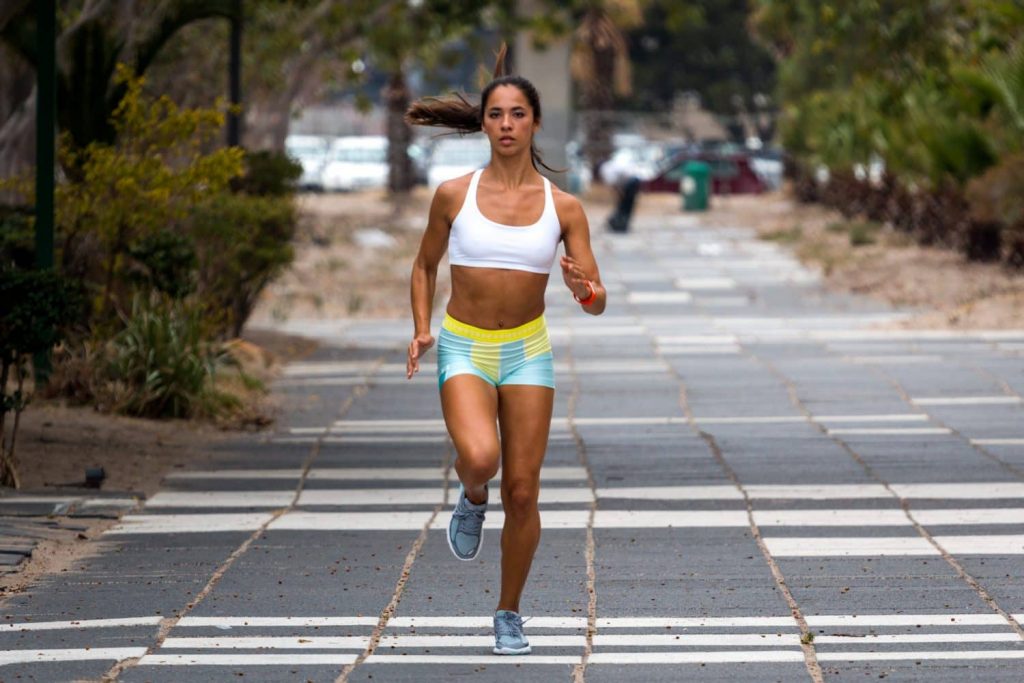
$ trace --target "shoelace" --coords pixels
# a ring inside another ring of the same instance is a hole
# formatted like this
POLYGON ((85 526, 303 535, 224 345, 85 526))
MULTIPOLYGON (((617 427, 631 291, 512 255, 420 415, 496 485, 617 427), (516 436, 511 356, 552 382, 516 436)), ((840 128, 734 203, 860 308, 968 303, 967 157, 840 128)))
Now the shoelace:
POLYGON ((459 530, 472 535, 479 535, 484 520, 483 515, 479 512, 470 510, 460 505, 454 512, 454 516, 460 521, 459 530))
POLYGON ((495 625, 496 636, 500 638, 503 637, 513 637, 522 638, 522 626, 524 622, 518 615, 506 613, 498 616, 495 625))

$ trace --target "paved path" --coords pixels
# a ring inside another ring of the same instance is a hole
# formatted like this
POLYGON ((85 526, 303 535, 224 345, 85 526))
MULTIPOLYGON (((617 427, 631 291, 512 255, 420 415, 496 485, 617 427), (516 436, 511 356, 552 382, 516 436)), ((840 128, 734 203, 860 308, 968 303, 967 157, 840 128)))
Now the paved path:
POLYGON ((481 558, 469 564, 454 561, 442 536, 453 492, 452 454, 441 423, 431 362, 413 383, 402 377, 408 321, 306 323, 295 328, 329 342, 314 358, 291 366, 276 387, 289 407, 275 434, 232 443, 213 470, 176 472, 140 514, 129 515, 103 539, 96 557, 4 603, 0 679, 165 681, 248 680, 500 681, 857 680, 865 679, 1021 681, 1024 667, 1024 331, 968 334, 876 331, 868 327, 901 315, 864 300, 825 293, 815 278, 774 245, 756 242, 747 230, 706 230, 693 218, 681 215, 639 221, 634 233, 595 239, 612 303, 600 319, 583 315, 554 279, 547 312, 556 353, 559 389, 541 499, 544 533, 522 608, 535 655, 518 659, 490 656, 490 617, 496 602, 500 505, 493 505, 481 558))

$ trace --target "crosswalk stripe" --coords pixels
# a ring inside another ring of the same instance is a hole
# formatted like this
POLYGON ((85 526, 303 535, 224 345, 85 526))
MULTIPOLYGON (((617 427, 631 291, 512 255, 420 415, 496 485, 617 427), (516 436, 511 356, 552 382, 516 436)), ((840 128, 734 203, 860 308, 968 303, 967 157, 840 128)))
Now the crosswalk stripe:
POLYGON ((90 648, 47 649, 35 650, 0 650, 0 665, 53 662, 63 662, 101 660, 119 661, 130 658, 139 657, 146 653, 146 647, 98 648, 90 648))
POLYGON ((922 406, 953 406, 976 405, 991 405, 1018 404, 1022 402, 1021 397, 1009 396, 971 396, 967 397, 912 397, 911 400, 914 404, 922 406))
POLYGON ((328 666, 346 665, 354 662, 358 655, 345 653, 300 654, 296 653, 280 654, 161 654, 144 655, 138 662, 136 666, 307 666, 323 665, 328 666))
POLYGON ((143 617, 114 618, 104 619, 90 619, 59 621, 31 622, 6 623, 0 624, 0 632, 11 632, 55 630, 67 629, 71 630, 101 628, 113 628, 137 626, 153 626, 158 625, 163 617, 157 616, 147 616, 143 617))
POLYGON ((947 435, 951 434, 952 430, 948 428, 840 428, 836 429, 827 429, 828 435, 871 435, 904 436, 947 435))
MULTIPOLYGON (((885 556, 932 556, 940 554, 925 538, 907 536, 902 537, 777 537, 764 539, 769 551, 776 557, 885 556)), ((1024 535, 964 535, 960 536, 936 536, 935 541, 949 553, 969 555, 1015 555, 1024 554, 1024 535)))
MULTIPOLYGON (((289 511, 270 523, 269 530, 345 531, 420 530, 433 513, 430 509, 413 511, 337 512, 289 511)), ((750 526, 746 510, 597 510, 593 522, 594 529, 740 528, 750 526)), ((271 518, 272 512, 258 513, 191 513, 156 515, 127 515, 107 534, 211 533, 255 530, 271 518)), ((913 526, 900 509, 810 509, 771 511, 754 510, 755 522, 766 527, 838 527, 913 526)), ((920 537, 844 537, 810 539, 811 545, 801 547, 795 539, 773 538, 772 554, 784 555, 913 554, 934 554, 934 548, 920 537)), ((972 509, 915 510, 914 514, 921 523, 933 525, 1018 525, 1024 523, 1024 508, 972 509)), ((1024 536, 1002 535, 948 536, 950 552, 992 554, 1024 552, 1016 542, 1024 536)), ((541 509, 541 521, 545 529, 583 529, 587 527, 589 510, 559 510, 541 509)), ((491 509, 484 523, 484 529, 502 529, 505 517, 502 510, 491 509)), ((448 519, 443 514, 434 519, 430 529, 447 529, 448 519)))

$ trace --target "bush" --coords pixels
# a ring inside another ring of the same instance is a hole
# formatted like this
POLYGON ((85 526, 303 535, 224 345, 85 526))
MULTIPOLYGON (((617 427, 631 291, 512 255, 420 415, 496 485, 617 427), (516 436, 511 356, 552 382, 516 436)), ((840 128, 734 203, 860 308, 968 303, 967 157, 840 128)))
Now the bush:
POLYGON ((268 151, 247 151, 245 157, 245 174, 231 182, 231 186, 234 191, 259 196, 282 196, 290 194, 294 191, 296 181, 302 176, 302 166, 284 153, 268 151))
POLYGON ((33 354, 48 351, 62 339, 68 321, 76 318, 76 309, 81 306, 81 296, 76 286, 52 271, 28 271, 4 269, 0 271, 0 388, 0 484, 17 488, 19 484, 14 451, 20 414, 27 404, 24 387, 29 359, 33 354), (10 411, 15 414, 9 439, 5 428, 6 416, 10 411), (8 385, 13 370, 16 389, 9 395, 8 385))
POLYGON ((146 236, 128 249, 128 255, 132 260, 126 275, 128 279, 144 289, 164 293, 175 299, 182 299, 195 290, 197 260, 195 246, 190 238, 170 230, 164 229, 154 234, 146 236))
POLYGON ((33 268, 35 261, 35 246, 34 217, 31 207, 5 207, 0 207, 0 268, 19 268, 25 270, 33 268))
POLYGON ((216 404, 224 400, 212 387, 217 366, 225 358, 218 344, 211 343, 208 325, 202 310, 196 305, 155 296, 148 298, 136 295, 130 316, 124 319, 125 328, 109 342, 107 358, 109 378, 115 383, 115 411, 135 416, 159 418, 186 418, 216 411, 216 404))
POLYGON ((197 296, 210 309, 223 314, 220 331, 237 337, 251 313, 261 290, 293 260, 291 241, 296 227, 295 207, 290 197, 258 197, 246 195, 229 195, 199 204, 192 214, 189 229, 197 249, 199 267, 197 296))

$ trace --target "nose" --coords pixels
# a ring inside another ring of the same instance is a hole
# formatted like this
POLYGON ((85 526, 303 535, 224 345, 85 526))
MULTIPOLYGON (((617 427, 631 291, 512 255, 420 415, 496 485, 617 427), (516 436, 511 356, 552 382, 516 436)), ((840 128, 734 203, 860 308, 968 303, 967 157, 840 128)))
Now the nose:
POLYGON ((501 126, 503 130, 507 130, 512 128, 512 123, 510 115, 506 115, 502 117, 501 126))

